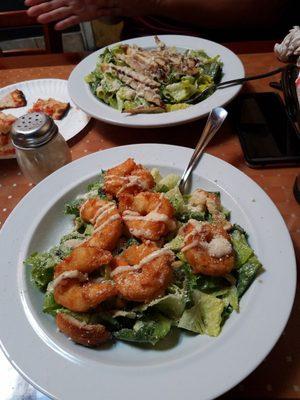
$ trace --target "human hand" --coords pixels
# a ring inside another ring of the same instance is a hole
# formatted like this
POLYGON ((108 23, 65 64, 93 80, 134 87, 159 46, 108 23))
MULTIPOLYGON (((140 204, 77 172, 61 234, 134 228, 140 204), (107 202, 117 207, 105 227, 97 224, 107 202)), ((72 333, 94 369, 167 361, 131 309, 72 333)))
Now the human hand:
POLYGON ((27 12, 30 17, 37 17, 37 21, 41 23, 46 23, 58 21, 54 27, 58 30, 62 30, 81 22, 88 21, 102 17, 129 16, 152 14, 159 0, 49 0, 25 0, 25 5, 30 7, 27 12))

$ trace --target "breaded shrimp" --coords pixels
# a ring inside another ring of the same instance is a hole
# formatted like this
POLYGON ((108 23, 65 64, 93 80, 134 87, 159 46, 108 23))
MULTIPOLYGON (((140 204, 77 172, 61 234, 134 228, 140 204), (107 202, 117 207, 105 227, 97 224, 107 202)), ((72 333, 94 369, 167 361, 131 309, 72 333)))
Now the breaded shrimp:
POLYGON ((95 307, 102 302, 117 295, 117 291, 116 287, 112 281, 106 281, 104 280, 99 282, 91 280, 89 281, 87 276, 77 271, 68 271, 60 275, 53 281, 52 286, 54 293, 54 298, 56 302, 72 311, 79 312, 84 312, 95 307))
POLYGON ((111 336, 110 332, 103 325, 99 324, 88 324, 77 319, 65 313, 58 313, 56 316, 56 323, 59 330, 69 337, 75 342, 89 347, 94 347, 98 346, 109 339, 111 336))
POLYGON ((121 164, 113 168, 107 170, 104 179, 104 189, 107 193, 116 197, 123 193, 137 194, 142 191, 150 190, 154 187, 155 183, 153 178, 150 172, 141 165, 136 164, 131 157, 121 164))
POLYGON ((150 192, 141 192, 135 196, 128 194, 121 195, 119 199, 119 208, 122 213, 123 220, 130 233, 134 236, 143 240, 147 240, 156 241, 170 232, 176 229, 176 223, 173 217, 174 211, 173 207, 169 200, 162 194, 150 192))
POLYGON ((112 257, 110 252, 97 247, 92 246, 88 241, 86 241, 73 249, 70 255, 63 260, 63 261, 56 265, 54 272, 54 276, 55 278, 62 273, 66 271, 78 270, 83 273, 88 273, 92 272, 96 270, 101 266, 107 264, 111 261, 112 257))
POLYGON ((184 237, 184 246, 182 250, 188 262, 192 267, 194 273, 200 273, 205 275, 218 276, 222 276, 230 273, 234 266, 235 258, 229 235, 223 227, 212 223, 191 220, 179 231, 184 237))
POLYGON ((125 299, 131 301, 144 302, 148 302, 158 296, 162 295, 172 279, 172 269, 171 264, 174 259, 174 255, 170 250, 164 249, 160 249, 153 243, 148 242, 137 246, 135 245, 128 248, 119 256, 115 257, 112 263, 113 268, 112 276, 119 294, 125 299))
POLYGON ((217 194, 205 191, 201 189, 197 189, 192 193, 188 202, 191 207, 200 212, 204 211, 208 211, 211 215, 213 221, 219 225, 222 225, 225 230, 231 229, 231 223, 227 220, 222 212, 222 207, 220 198, 217 194))
POLYGON ((92 198, 85 201, 80 208, 80 216, 84 222, 88 222, 94 225, 94 231, 92 235, 88 240, 89 245, 101 248, 107 250, 113 250, 117 243, 122 233, 122 221, 115 202, 97 198, 92 198))

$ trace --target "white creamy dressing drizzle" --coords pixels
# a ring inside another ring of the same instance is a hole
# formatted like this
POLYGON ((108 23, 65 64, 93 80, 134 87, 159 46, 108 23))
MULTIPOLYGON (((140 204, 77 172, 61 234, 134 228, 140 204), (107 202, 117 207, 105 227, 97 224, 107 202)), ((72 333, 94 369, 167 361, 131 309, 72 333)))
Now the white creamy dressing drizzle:
POLYGON ((114 203, 108 203, 103 206, 99 207, 99 208, 92 219, 91 222, 93 225, 97 225, 98 220, 99 220, 109 213, 110 212, 117 208, 116 207, 114 203))
POLYGON ((140 237, 139 236, 147 237, 151 235, 153 233, 150 230, 146 229, 141 229, 129 228, 130 233, 134 236, 140 237))
POLYGON ((196 239, 195 241, 194 241, 189 244, 184 246, 181 250, 183 252, 184 252, 192 248, 197 247, 199 243, 198 242, 196 239))
POLYGON ((172 251, 167 249, 162 248, 151 253, 142 259, 139 264, 131 266, 130 265, 117 267, 111 274, 111 276, 114 276, 120 273, 130 271, 132 272, 140 269, 146 264, 154 260, 154 259, 163 255, 168 255, 172 257, 172 262, 174 258, 174 255, 172 251))
POLYGON ((115 214, 113 215, 100 225, 94 230, 93 234, 100 231, 104 229, 104 227, 105 227, 112 222, 121 218, 119 214, 115 214))
POLYGON ((197 234, 197 233, 201 233, 202 229, 203 226, 207 224, 207 222, 198 221, 193 219, 192 218, 189 222, 193 227, 194 229, 186 235, 184 239, 184 243, 186 243, 190 237, 191 237, 197 234))
POLYGON ((128 210, 124 211, 123 216, 123 220, 126 221, 130 221, 134 220, 158 222, 163 222, 167 225, 170 230, 174 230, 176 228, 176 224, 174 220, 170 218, 166 215, 162 213, 158 212, 158 211, 162 204, 163 195, 162 193, 159 197, 160 201, 154 209, 154 210, 144 216, 139 215, 136 211, 128 210))
POLYGON ((121 187, 121 188, 117 193, 117 195, 121 194, 122 192, 128 188, 133 186, 137 186, 143 189, 144 190, 148 189, 148 184, 142 180, 139 176, 134 175, 130 175, 126 177, 127 179, 127 183, 121 187))
POLYGON ((84 274, 77 270, 74 270, 70 271, 66 271, 61 274, 51 282, 48 285, 47 290, 48 292, 52 292, 55 288, 62 280, 67 279, 77 279, 81 282, 88 280, 88 278, 86 274, 84 274))

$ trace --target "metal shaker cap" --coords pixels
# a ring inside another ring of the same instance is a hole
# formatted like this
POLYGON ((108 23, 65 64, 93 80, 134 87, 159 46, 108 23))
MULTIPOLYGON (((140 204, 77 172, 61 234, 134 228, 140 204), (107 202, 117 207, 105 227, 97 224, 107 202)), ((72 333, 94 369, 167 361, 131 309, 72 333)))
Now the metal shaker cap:
POLYGON ((16 120, 12 126, 11 132, 11 136, 13 144, 18 148, 25 149, 36 148, 45 144, 51 140, 57 133, 58 129, 52 118, 45 114, 40 112, 35 112, 31 113, 27 113, 16 120))

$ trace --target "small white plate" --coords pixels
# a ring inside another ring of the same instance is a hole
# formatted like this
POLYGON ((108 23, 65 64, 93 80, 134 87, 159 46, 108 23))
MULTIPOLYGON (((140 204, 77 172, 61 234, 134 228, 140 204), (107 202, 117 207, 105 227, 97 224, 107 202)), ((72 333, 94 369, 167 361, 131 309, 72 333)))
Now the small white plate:
MULTIPOLYGON (((112 124, 130 127, 140 127, 144 128, 168 126, 180 124, 195 120, 205 116, 215 107, 224 105, 234 98, 240 90, 240 85, 219 89, 213 93, 210 97, 199 103, 191 106, 186 109, 167 113, 153 114, 145 114, 131 115, 120 112, 98 100, 92 93, 88 85, 84 80, 85 76, 95 69, 99 56, 106 48, 102 48, 88 56, 77 65, 70 75, 68 85, 70 96, 76 105, 95 118, 112 124)), ((160 35, 159 38, 168 46, 174 46, 180 49, 202 49, 210 56, 220 55, 221 60, 224 64, 222 81, 225 81, 244 77, 245 74, 243 66, 240 60, 232 51, 217 43, 207 40, 195 37, 176 35, 160 35)), ((124 41, 119 43, 135 44, 144 48, 150 48, 155 46, 154 36, 142 37, 124 41)))
MULTIPOLYGON (((27 101, 27 105, 19 108, 12 108, 3 110, 4 113, 13 115, 19 117, 27 113, 34 103, 38 98, 47 99, 51 97, 59 101, 65 102, 69 102, 71 106, 66 116, 61 120, 55 120, 60 132, 67 141, 72 138, 77 134, 86 126, 90 119, 90 116, 78 108, 71 100, 68 92, 67 81, 60 79, 38 79, 34 80, 25 81, 10 85, 0 89, 0 97, 4 96, 8 93, 16 89, 21 90, 24 94, 27 101)), ((0 159, 11 158, 15 158, 15 154, 8 156, 4 156, 0 154, 0 159)))
POLYGON ((72 228, 71 218, 62 214, 63 204, 85 190, 86 186, 98 176, 101 169, 106 169, 132 157, 149 168, 158 167, 163 175, 170 173, 182 174, 192 154, 192 149, 160 144, 143 144, 119 147, 95 153, 75 161, 55 172, 32 189, 20 202, 10 215, 0 232, 0 251, 1 257, 0 280, 0 341, 2 349, 15 368, 36 388, 52 398, 78 400, 91 399, 119 400, 123 398, 134 400, 150 400, 154 399, 181 400, 187 397, 205 400, 217 397, 237 384, 255 369, 276 343, 288 319, 294 299, 296 282, 296 265, 292 242, 282 217, 270 199, 259 186, 240 171, 218 158, 205 154, 193 174, 193 188, 202 187, 207 190, 221 192, 222 202, 231 212, 232 220, 244 227, 249 234, 250 242, 265 268, 265 272, 254 282, 241 301, 239 314, 233 313, 224 326, 218 338, 180 333, 179 338, 173 337, 168 346, 148 349, 122 342, 96 350, 77 345, 57 330, 53 318, 42 313, 43 296, 30 280, 30 274, 23 264, 23 260, 34 251, 44 251, 57 243, 62 235, 72 228))

